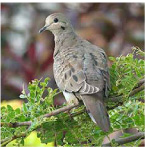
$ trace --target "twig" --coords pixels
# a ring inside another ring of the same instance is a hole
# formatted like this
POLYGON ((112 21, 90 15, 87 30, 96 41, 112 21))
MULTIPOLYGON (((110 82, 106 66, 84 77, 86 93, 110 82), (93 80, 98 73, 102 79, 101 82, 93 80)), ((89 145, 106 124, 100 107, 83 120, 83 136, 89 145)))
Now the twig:
MULTIPOLYGON (((52 111, 51 113, 45 114, 42 116, 42 118, 47 117, 49 117, 57 115, 63 112, 68 111, 79 106, 81 104, 73 104, 71 105, 65 106, 56 110, 52 111)), ((13 127, 13 128, 21 126, 31 126, 32 122, 31 121, 27 121, 25 122, 21 122, 9 123, 1 122, 1 126, 13 127)), ((119 104, 120 106, 120 102, 119 102, 122 98, 122 96, 117 96, 119 97, 112 97, 107 99, 107 102, 117 102, 119 103, 111 108, 108 108, 109 110, 115 108, 113 107, 117 107, 119 104)), ((12 141, 13 140, 17 138, 24 137, 26 136, 26 133, 22 134, 21 134, 17 136, 14 136, 10 139, 9 140, 7 139, 2 140, 2 144, 3 143, 2 145, 5 145, 12 141)), ((130 96, 132 96, 140 91, 144 89, 144 87, 143 83, 141 84, 140 85, 140 86, 133 90, 130 94, 130 96)), ((75 113, 71 114, 72 117, 74 117, 83 113, 84 112, 84 108, 83 110, 81 110, 75 113)), ((122 139, 119 139, 119 142, 117 139, 116 141, 120 143, 122 143, 122 139)), ((122 105, 123 102, 121 102, 122 105)), ((125 139, 124 137, 123 139, 125 139)))
POLYGON ((132 96, 137 93, 143 90, 144 90, 144 84, 141 85, 141 86, 135 89, 131 92, 129 96, 132 96))
POLYGON ((1 126, 13 127, 13 128, 21 126, 30 126, 31 125, 31 121, 28 121, 24 122, 20 122, 10 123, 12 122, 8 123, 1 122, 1 126))
MULTIPOLYGON (((80 105, 78 104, 72 104, 74 105, 64 106, 64 107, 53 111, 53 112, 43 115, 43 119, 45 117, 49 117, 57 115, 62 112, 64 112, 72 109, 80 105)), ((28 122, 23 122, 9 123, 1 123, 1 126, 7 125, 9 127, 13 127, 26 126, 30 126, 32 122, 30 121, 26 121, 28 122)), ((16 138, 25 137, 27 132, 26 130, 26 132, 18 135, 14 135, 12 138, 8 138, 1 140, 1 145, 4 146, 8 144, 10 142, 16 139, 16 138)), ((75 113, 72 113, 71 116, 74 117, 83 113, 84 112, 84 108, 83 110, 81 110, 75 113)))
MULTIPOLYGON (((65 106, 56 110, 55 110, 50 113, 46 113, 48 114, 43 115, 43 117, 49 117, 57 115, 60 113, 71 110, 72 109, 80 105, 78 104, 73 104, 71 105, 65 106)), ((25 122, 21 122, 9 123, 1 122, 1 126, 6 126, 16 128, 14 127, 25 126, 30 126, 32 122, 31 121, 27 121, 25 122)), ((121 97, 123 96, 119 96, 117 97, 112 97, 107 99, 106 102, 117 102, 119 103, 118 104, 110 108, 107 109, 109 110, 114 109, 116 107, 121 104, 123 104, 118 102, 123 98, 121 97)), ((141 86, 133 90, 130 94, 130 96, 132 96, 140 91, 142 91, 144 88, 144 84, 141 85, 141 86)), ((141 81, 142 83, 142 80, 141 81)))
POLYGON ((143 84, 145 83, 145 77, 138 82, 137 86, 134 87, 134 89, 138 88, 139 87, 143 84))
POLYGON ((25 137, 27 132, 28 131, 24 132, 18 135, 14 135, 13 137, 9 139, 10 138, 7 138, 3 140, 1 140, 1 145, 2 147, 7 145, 9 143, 17 138, 25 137))
MULTIPOLYGON (((145 132, 141 132, 137 133, 131 136, 124 138, 115 139, 115 142, 119 145, 125 144, 130 142, 135 141, 139 139, 144 139, 145 137, 145 132)), ((104 144, 103 143, 102 147, 111 147, 111 142, 108 143, 104 144)))
MULTIPOLYGON (((136 88, 131 91, 129 97, 130 95, 130 97, 143 90, 144 90, 144 87, 145 79, 141 79, 143 80, 140 80, 136 87, 136 88)), ((122 98, 122 96, 115 96, 117 97, 113 97, 106 99, 106 102, 119 102, 122 98)))
POLYGON ((50 113, 44 115, 43 117, 49 117, 54 116, 62 112, 68 111, 78 106, 79 106, 79 102, 78 104, 74 104, 63 107, 53 111, 50 113))
POLYGON ((70 116, 73 117, 77 116, 85 112, 86 109, 84 107, 84 109, 74 113, 71 113, 70 116))
MULTIPOLYGON (((42 116, 44 118, 45 117, 49 117, 57 115, 60 113, 71 110, 72 109, 80 105, 78 104, 73 104, 71 105, 65 106, 61 108, 55 110, 50 113, 48 113, 42 116)), ((13 128, 21 126, 30 126, 32 122, 31 121, 27 121, 25 122, 21 122, 9 123, 1 122, 1 126, 13 127, 13 128)))

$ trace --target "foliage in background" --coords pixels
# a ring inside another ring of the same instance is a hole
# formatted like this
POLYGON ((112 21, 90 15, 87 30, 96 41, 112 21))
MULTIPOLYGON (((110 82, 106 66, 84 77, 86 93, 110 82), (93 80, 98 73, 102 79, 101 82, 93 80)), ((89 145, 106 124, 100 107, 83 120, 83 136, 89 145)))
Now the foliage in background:
MULTIPOLYGON (((123 95, 123 105, 117 107, 109 111, 109 114, 111 122, 111 128, 110 132, 106 133, 102 131, 94 124, 86 113, 73 117, 71 117, 69 113, 65 112, 58 115, 47 118, 42 117, 44 114, 49 113, 56 109, 53 104, 53 98, 60 92, 56 89, 54 90, 47 86, 50 78, 46 78, 44 81, 40 80, 33 80, 28 87, 29 91, 27 94, 23 88, 20 98, 29 100, 28 102, 23 104, 22 109, 18 108, 14 110, 10 105, 1 108, 1 122, 10 123, 19 122, 32 121, 32 123, 29 127, 27 126, 23 126, 15 128, 11 128, 6 125, 1 128, 2 134, 1 140, 7 139, 11 139, 14 135, 17 136, 21 134, 25 134, 24 136, 17 139, 17 144, 25 144, 24 141, 25 136, 28 136, 33 130, 37 130, 37 135, 41 140, 42 143, 55 142, 56 145, 71 146, 76 146, 85 145, 89 146, 94 145, 98 146, 102 144, 103 138, 114 131, 134 127, 141 131, 144 131, 144 104, 138 99, 143 99, 144 95, 143 91, 139 92, 133 96, 129 96, 130 93, 136 85, 144 76, 144 67, 145 61, 142 59, 138 59, 134 57, 134 54, 140 54, 142 57, 142 51, 138 50, 136 53, 134 52, 126 56, 122 56, 115 58, 110 56, 110 60, 113 62, 110 68, 111 80, 111 84, 112 88, 109 96, 123 95)), ((71 113, 78 112, 84 108, 84 106, 79 107, 79 108, 71 110, 71 113)), ((130 146, 138 146, 139 141, 127 144, 130 146)), ((124 137, 130 134, 124 134, 123 138, 124 137)))

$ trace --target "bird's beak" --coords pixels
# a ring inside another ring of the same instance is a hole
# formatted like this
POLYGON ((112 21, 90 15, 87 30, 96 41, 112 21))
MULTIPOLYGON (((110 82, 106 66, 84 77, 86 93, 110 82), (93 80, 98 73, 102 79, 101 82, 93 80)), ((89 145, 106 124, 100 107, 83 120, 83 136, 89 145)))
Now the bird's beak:
POLYGON ((45 26, 40 29, 39 32, 40 33, 44 32, 49 26, 50 25, 46 26, 45 26))

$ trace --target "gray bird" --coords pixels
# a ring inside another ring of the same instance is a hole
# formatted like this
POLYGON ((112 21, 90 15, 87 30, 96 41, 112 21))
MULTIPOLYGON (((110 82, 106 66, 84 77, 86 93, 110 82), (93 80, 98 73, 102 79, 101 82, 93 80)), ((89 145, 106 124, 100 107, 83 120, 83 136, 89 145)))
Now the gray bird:
POLYGON ((104 104, 104 98, 106 98, 108 94, 110 80, 109 75, 107 63, 107 58, 105 52, 100 48, 92 44, 78 36, 74 31, 72 26, 70 22, 63 14, 59 13, 50 14, 46 19, 44 27, 40 29, 40 33, 46 30, 50 31, 54 34, 55 40, 54 61, 53 67, 54 77, 59 88, 63 93, 65 98, 68 103, 78 103, 78 100, 82 100, 86 108, 89 115, 95 124, 96 123, 104 132, 108 132, 110 127, 110 123, 106 108, 104 104))

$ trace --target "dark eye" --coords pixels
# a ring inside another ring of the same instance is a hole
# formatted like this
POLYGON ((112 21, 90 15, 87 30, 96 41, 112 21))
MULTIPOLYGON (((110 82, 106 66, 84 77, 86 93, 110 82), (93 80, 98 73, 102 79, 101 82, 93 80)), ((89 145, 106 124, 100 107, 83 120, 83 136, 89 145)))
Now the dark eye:
POLYGON ((57 23, 58 21, 57 17, 56 19, 55 17, 54 22, 57 23))

